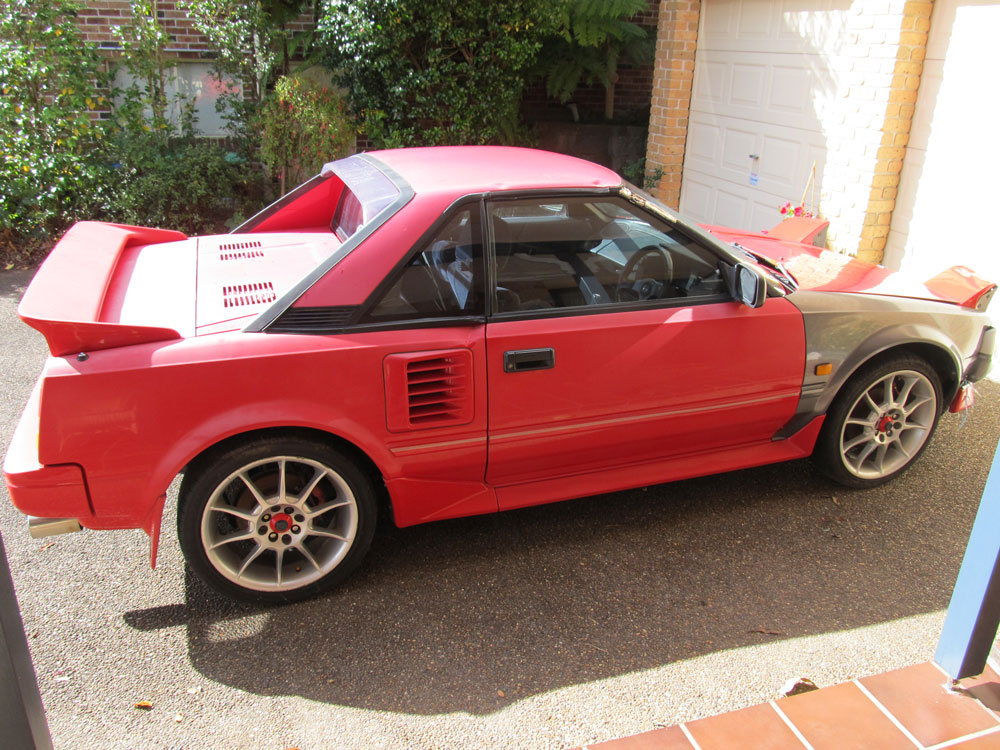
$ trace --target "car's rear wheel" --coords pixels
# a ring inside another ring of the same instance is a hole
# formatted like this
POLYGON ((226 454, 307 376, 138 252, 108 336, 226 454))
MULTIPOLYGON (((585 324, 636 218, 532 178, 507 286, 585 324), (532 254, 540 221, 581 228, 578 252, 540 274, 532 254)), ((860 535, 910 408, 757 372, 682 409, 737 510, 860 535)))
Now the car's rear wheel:
POLYGON ((376 522, 376 501, 370 480, 351 459, 329 446, 296 437, 256 441, 234 447, 195 468, 182 484, 178 515, 179 543, 192 570, 212 588, 234 599, 256 602, 278 602, 302 600, 327 590, 346 578, 358 566, 372 540, 376 522))
POLYGON ((925 360, 910 355, 897 355, 870 363, 857 372, 845 385, 829 409, 814 455, 818 465, 831 478, 847 486, 862 487, 878 485, 898 475, 911 465, 928 445, 941 412, 942 394, 939 376, 925 360))

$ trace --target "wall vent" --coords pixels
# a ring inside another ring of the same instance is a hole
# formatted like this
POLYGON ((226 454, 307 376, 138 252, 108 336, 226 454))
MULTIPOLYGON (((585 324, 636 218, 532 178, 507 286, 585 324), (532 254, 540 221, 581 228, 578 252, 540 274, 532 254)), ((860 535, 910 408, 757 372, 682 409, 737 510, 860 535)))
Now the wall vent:
POLYGON ((231 308, 269 303, 277 299, 271 282, 256 282, 254 283, 227 285, 223 286, 223 308, 231 308))

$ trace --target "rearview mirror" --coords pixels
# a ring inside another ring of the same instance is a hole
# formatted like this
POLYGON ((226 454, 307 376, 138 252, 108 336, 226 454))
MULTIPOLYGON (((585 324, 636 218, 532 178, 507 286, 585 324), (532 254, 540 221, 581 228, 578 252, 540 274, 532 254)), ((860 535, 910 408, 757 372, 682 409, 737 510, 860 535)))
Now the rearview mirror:
POLYGON ((766 294, 766 285, 759 275, 743 264, 737 264, 735 271, 735 297, 743 304, 753 308, 758 308, 764 305, 766 294))

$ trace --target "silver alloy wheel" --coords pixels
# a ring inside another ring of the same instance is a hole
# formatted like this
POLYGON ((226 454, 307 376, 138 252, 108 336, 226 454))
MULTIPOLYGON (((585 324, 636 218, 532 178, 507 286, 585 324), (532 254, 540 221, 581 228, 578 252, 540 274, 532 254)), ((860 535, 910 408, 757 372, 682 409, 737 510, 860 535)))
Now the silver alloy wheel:
POLYGON ((335 569, 351 549, 358 529, 358 505, 351 488, 339 473, 315 460, 292 456, 275 456, 251 462, 234 471, 215 488, 204 508, 201 521, 201 542, 209 563, 224 577, 238 586, 258 591, 277 592, 297 589, 317 581, 335 569))
POLYGON ((929 437, 937 416, 938 406, 935 387, 925 375, 914 370, 899 370, 881 376, 863 391, 848 411, 840 436, 840 455, 845 468, 853 475, 862 479, 881 479, 901 469, 915 457, 929 437))

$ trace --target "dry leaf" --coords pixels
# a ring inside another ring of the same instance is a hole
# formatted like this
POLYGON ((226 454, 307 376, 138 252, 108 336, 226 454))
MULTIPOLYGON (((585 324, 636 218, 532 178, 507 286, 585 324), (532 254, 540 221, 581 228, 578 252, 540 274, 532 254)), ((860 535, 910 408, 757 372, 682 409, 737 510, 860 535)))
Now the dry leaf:
POLYGON ((147 711, 152 709, 153 705, 151 701, 144 700, 138 702, 134 704, 134 708, 147 711))
POLYGON ((757 628, 748 632, 755 633, 759 633, 767 635, 778 636, 784 636, 785 633, 778 631, 765 628, 757 628))
POLYGON ((497 695, 502 698, 505 697, 505 694, 503 690, 497 690, 497 695))
POLYGON ((791 678, 785 683, 781 689, 781 693, 787 697, 813 691, 820 689, 811 679, 803 677, 801 678, 791 678))

